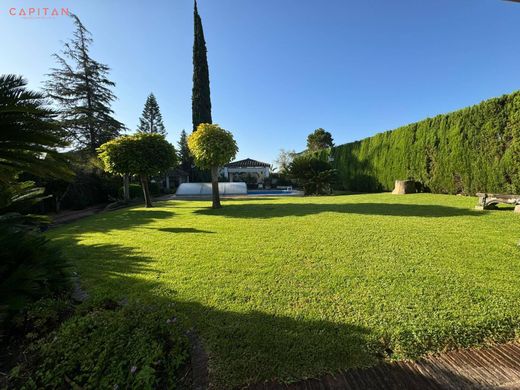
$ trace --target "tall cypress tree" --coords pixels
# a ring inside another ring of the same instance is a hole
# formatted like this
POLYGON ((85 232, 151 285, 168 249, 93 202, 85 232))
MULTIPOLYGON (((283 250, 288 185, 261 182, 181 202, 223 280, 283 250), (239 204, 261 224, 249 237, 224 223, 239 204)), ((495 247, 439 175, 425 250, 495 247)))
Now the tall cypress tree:
POLYGON ((140 122, 137 131, 141 133, 157 133, 162 135, 166 135, 166 131, 162 119, 162 117, 159 106, 155 97, 152 92, 148 97, 145 104, 141 118, 139 120, 140 122))
POLYGON ((212 123, 211 108, 209 77, 209 73, 207 59, 207 52, 201 19, 198 13, 197 4, 195 0, 194 7, 194 34, 193 57, 193 78, 192 101, 192 115, 193 131, 196 131, 198 125, 202 123, 212 123))
POLYGON ((76 29, 70 42, 66 43, 61 55, 54 55, 59 67, 52 69, 45 87, 47 94, 56 102, 60 109, 61 120, 68 132, 70 137, 77 147, 85 148, 95 155, 97 147, 111 139, 117 137, 125 126, 114 118, 111 104, 116 98, 112 89, 116 84, 108 79, 109 67, 91 58, 89 50, 92 39, 91 35, 76 15, 72 15, 76 29))

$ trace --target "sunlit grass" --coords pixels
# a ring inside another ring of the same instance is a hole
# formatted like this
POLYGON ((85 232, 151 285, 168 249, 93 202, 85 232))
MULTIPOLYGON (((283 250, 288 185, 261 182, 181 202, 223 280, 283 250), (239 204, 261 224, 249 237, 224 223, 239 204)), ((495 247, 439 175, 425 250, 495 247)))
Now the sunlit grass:
POLYGON ((214 385, 221 388, 274 378, 290 380, 350 367, 369 365, 384 357, 404 358, 459 345, 463 346, 515 338, 520 333, 520 216, 509 210, 474 212, 475 198, 423 194, 400 196, 376 194, 330 197, 225 200, 222 210, 210 210, 208 202, 172 201, 160 203, 153 209, 135 208, 97 215, 51 231, 49 235, 62 244, 66 254, 73 259, 86 289, 94 295, 174 302, 186 317, 186 325, 195 327, 210 356, 210 376, 214 385))

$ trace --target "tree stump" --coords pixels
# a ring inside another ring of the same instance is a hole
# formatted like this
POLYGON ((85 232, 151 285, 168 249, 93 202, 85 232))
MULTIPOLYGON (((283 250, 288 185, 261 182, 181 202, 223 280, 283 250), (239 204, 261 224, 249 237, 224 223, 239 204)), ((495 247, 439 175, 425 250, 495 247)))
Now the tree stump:
POLYGON ((415 181, 411 180, 396 180, 395 183, 395 187, 393 191, 392 190, 392 194, 405 194, 416 193, 416 185, 415 181))

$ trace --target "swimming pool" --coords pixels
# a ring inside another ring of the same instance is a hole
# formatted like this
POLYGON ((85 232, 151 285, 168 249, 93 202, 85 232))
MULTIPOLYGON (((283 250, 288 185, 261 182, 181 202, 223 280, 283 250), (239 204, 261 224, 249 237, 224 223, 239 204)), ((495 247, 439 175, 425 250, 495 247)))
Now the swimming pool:
POLYGON ((247 193, 249 195, 295 195, 297 191, 291 190, 283 190, 271 189, 267 189, 265 190, 248 190, 247 193))

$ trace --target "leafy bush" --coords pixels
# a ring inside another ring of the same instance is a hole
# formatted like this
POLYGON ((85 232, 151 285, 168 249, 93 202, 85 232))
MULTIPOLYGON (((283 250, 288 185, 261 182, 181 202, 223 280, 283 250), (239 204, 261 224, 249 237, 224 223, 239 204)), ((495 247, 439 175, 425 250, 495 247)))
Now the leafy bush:
POLYGON ((5 320, 22 309, 29 303, 40 298, 66 291, 70 286, 69 264, 61 255, 58 249, 49 243, 48 239, 36 232, 10 229, 0 225, 0 257, 2 261, 0 265, 0 316, 5 320))
POLYGON ((332 185, 334 181, 336 173, 335 171, 329 163, 315 156, 309 154, 305 154, 294 158, 289 167, 289 171, 290 175, 299 181, 303 187, 305 195, 317 195, 330 194, 332 189, 332 185))
POLYGON ((293 186, 294 184, 288 176, 284 173, 276 173, 276 172, 270 174, 271 185, 274 187, 279 186, 293 186))
POLYGON ((121 182, 121 178, 117 177, 111 177, 94 173, 77 173, 76 178, 69 188, 62 201, 62 207, 65 209, 83 209, 98 204, 106 202, 117 195, 117 190, 121 182))
POLYGON ((89 389, 101 389, 134 388, 145 389, 178 387, 181 381, 180 371, 188 360, 188 345, 187 338, 177 320, 175 311, 172 306, 148 305, 133 303, 122 306, 110 301, 101 306, 85 307, 46 337, 31 344, 26 352, 31 360, 18 366, 11 371, 10 380, 11 386, 31 389, 42 388, 60 388, 65 387, 89 389))
POLYGON ((333 158, 333 166, 338 170, 340 187, 353 191, 374 192, 392 189, 396 179, 410 178, 422 183, 426 190, 438 193, 452 193, 473 194, 480 191, 503 193, 520 193, 520 91, 512 94, 485 101, 480 104, 445 115, 440 115, 359 141, 342 145, 318 153, 322 158, 330 154, 333 158))
POLYGON ((56 329, 65 319, 70 317, 74 313, 75 308, 69 297, 61 298, 44 298, 32 303, 28 305, 21 311, 13 317, 10 341, 11 343, 21 336, 27 341, 32 341, 42 337, 46 337, 50 333, 56 329))

